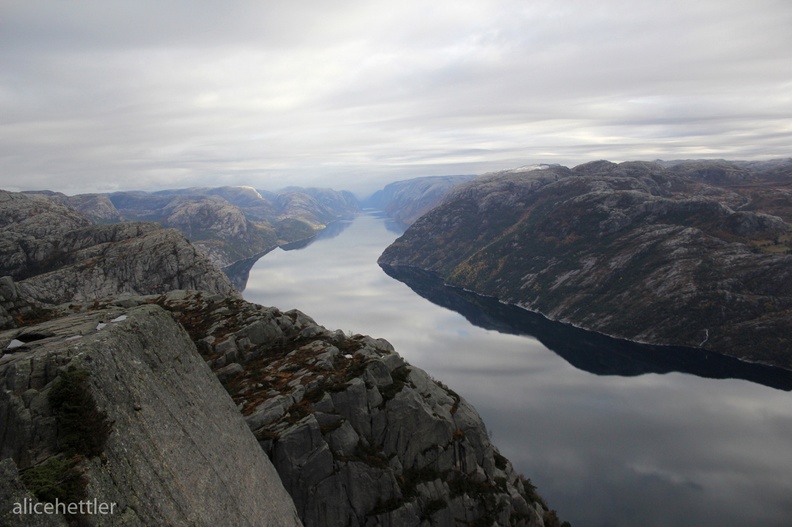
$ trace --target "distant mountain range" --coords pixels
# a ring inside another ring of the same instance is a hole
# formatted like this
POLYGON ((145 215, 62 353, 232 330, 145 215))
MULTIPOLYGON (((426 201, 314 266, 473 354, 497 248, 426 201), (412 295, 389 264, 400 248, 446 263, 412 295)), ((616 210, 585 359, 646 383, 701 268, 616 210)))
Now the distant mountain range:
POLYGON ((549 318, 621 338, 650 343, 698 347, 739 358, 792 369, 792 159, 763 162, 696 161, 610 163, 602 160, 570 168, 558 166, 512 170, 485 175, 453 189, 442 203, 419 219, 383 253, 378 263, 385 267, 414 267, 433 273, 445 282, 544 314, 549 318))
POLYGON ((454 186, 475 179, 474 175, 453 175, 451 176, 436 176, 422 177, 390 183, 380 190, 376 192, 365 202, 366 206, 382 210, 390 217, 406 226, 411 224, 421 216, 436 206, 454 186))
POLYGON ((62 205, 78 212, 96 223, 114 223, 126 221, 147 221, 179 230, 218 267, 225 268, 239 261, 262 254, 280 245, 310 238, 331 222, 354 215, 359 209, 357 200, 350 192, 316 188, 287 188, 276 193, 257 190, 251 187, 226 187, 212 188, 191 188, 149 192, 134 191, 70 196, 50 191, 24 192, 30 197, 62 205))

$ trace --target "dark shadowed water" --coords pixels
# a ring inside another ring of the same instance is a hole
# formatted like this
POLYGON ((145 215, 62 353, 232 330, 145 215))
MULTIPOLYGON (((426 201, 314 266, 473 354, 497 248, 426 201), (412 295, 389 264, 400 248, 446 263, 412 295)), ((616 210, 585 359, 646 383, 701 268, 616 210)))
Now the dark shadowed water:
POLYGON ((439 285, 428 276, 400 275, 411 287, 387 275, 375 262, 381 253, 400 233, 379 215, 370 212, 338 225, 305 247, 287 251, 278 249, 261 258, 250 272, 245 298, 261 304, 300 309, 326 327, 387 338, 406 359, 444 382, 478 408, 497 446, 535 485, 561 518, 577 526, 792 526, 792 375, 691 350, 636 346, 554 323, 488 299, 439 285))

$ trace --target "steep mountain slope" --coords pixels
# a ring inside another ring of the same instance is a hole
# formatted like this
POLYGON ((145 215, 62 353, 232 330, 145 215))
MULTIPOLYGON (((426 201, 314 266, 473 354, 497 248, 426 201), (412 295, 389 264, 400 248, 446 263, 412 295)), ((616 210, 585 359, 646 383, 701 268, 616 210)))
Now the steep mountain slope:
POLYGON ((457 189, 441 205, 423 217, 381 255, 381 266, 411 266, 434 272, 445 281, 541 313, 551 318, 614 336, 646 342, 700 347, 740 358, 792 368, 789 337, 792 333, 792 256, 790 252, 790 186, 792 182, 792 162, 774 164, 770 175, 759 166, 721 162, 679 162, 666 167, 658 163, 624 163, 594 162, 571 169, 564 167, 490 174, 457 189))
POLYGON ((441 176, 423 177, 394 182, 387 185, 381 190, 377 191, 368 200, 365 205, 382 210, 390 217, 405 225, 410 225, 422 215, 437 205, 450 190, 455 186, 473 179, 474 175, 459 175, 455 176, 441 176))

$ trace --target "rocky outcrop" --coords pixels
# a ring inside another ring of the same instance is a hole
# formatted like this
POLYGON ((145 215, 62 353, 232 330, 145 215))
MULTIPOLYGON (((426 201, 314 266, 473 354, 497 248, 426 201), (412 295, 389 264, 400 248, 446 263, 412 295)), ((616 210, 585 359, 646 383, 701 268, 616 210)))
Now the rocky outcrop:
POLYGON ((1 468, 7 476, 0 481, 3 521, 11 525, 34 525, 40 516, 9 514, 10 504, 33 493, 44 495, 106 503, 110 513, 69 516, 70 524, 143 526, 300 525, 296 512, 273 467, 257 443, 235 405, 200 356, 189 337, 164 309, 151 305, 125 308, 110 304, 24 328, 0 333, 0 343, 5 353, 0 357, 0 448, 1 468), (79 374, 89 395, 69 399, 68 413, 53 395, 64 382, 79 374), (91 439, 101 435, 104 427, 106 436, 98 451, 86 451, 80 442, 75 448, 72 434, 91 439), (86 405, 88 413, 74 413, 86 405))
POLYGON ((551 318, 617 337, 646 342, 697 347, 753 361, 792 368, 788 339, 792 331, 792 261, 790 235, 789 180, 778 177, 782 166, 792 175, 792 162, 773 164, 772 176, 743 164, 693 162, 664 166, 658 163, 612 163, 601 161, 572 168, 560 167, 486 175, 452 192, 443 204, 424 216, 383 253, 379 261, 382 266, 410 266, 433 272, 446 282, 532 310, 551 318))
POLYGON ((16 283, 16 288, 27 300, 55 304, 66 302, 84 302, 121 293, 148 294, 183 288, 195 288, 223 294, 233 294, 234 290, 227 278, 174 229, 162 229, 153 223, 129 223, 94 225, 88 219, 65 207, 0 190, 0 275, 10 276, 16 283))
POLYGON ((324 329, 298 310, 283 312, 233 299, 219 299, 198 295, 186 298, 177 292, 154 299, 158 304, 171 311, 198 344, 199 349, 229 391, 264 450, 270 455, 306 526, 379 525, 556 525, 555 516, 492 444, 477 412, 455 392, 404 361, 385 340, 324 329))
POLYGON ((411 225, 421 216, 436 206, 454 186, 471 180, 476 177, 472 175, 459 175, 455 176, 443 176, 423 177, 390 183, 381 190, 374 193, 367 201, 368 206, 384 211, 387 215, 405 226, 411 225))
POLYGON ((280 245, 312 237, 329 223, 356 213, 358 209, 357 202, 351 194, 327 189, 313 189, 291 188, 275 193, 262 193, 250 187, 220 187, 216 188, 191 188, 162 191, 153 193, 137 192, 119 192, 111 194, 110 198, 124 219, 155 221, 162 225, 179 229, 217 265, 222 268, 264 253, 280 245))

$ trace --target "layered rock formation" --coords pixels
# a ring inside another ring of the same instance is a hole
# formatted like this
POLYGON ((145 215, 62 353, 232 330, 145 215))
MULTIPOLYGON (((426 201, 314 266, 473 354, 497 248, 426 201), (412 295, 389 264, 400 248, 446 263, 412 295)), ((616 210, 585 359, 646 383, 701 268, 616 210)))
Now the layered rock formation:
POLYGON ((454 186, 469 181, 476 176, 470 175, 459 175, 455 176, 441 176, 423 177, 390 183, 381 190, 374 193, 367 201, 368 206, 384 211, 389 216, 405 226, 411 225, 421 216, 437 205, 454 186))
POLYGON ((792 261, 789 224, 792 219, 792 161, 768 163, 687 162, 614 164, 602 161, 574 167, 548 167, 542 170, 511 171, 484 176, 451 192, 444 202, 418 221, 380 256, 382 266, 410 266, 433 272, 448 283, 536 311, 550 318, 614 336, 645 342, 700 347, 739 358, 792 368, 789 336, 792 332, 792 261))
POLYGON ((14 504, 43 497, 71 503, 96 500, 108 506, 105 514, 68 515, 70 525, 118 525, 133 526, 300 525, 293 503, 234 404, 200 356, 189 337, 167 312, 151 304, 129 309, 107 305, 21 329, 0 333, 4 353, 0 358, 0 420, 0 456, 5 476, 0 484, 0 521, 4 525, 64 524, 61 515, 13 514, 14 504), (67 382, 85 390, 80 398, 70 395, 65 408, 54 395, 67 382))

